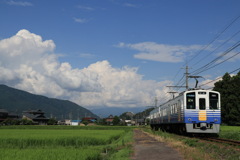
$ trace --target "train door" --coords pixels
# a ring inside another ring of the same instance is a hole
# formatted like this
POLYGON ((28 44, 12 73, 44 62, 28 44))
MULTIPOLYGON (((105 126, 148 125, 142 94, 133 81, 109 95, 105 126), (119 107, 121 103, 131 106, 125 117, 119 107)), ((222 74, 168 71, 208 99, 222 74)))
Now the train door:
POLYGON ((171 116, 170 118, 171 114, 171 106, 169 104, 167 110, 168 118, 168 122, 170 122, 171 116))
POLYGON ((181 120, 181 101, 179 99, 177 105, 178 118, 178 122, 182 121, 181 120))
POLYGON ((163 113, 163 109, 161 109, 161 123, 163 123, 163 119, 164 115, 163 113))
POLYGON ((207 104, 206 101, 206 92, 199 92, 198 95, 198 99, 197 97, 198 101, 199 111, 198 120, 201 121, 206 121, 207 119, 206 104, 207 104))

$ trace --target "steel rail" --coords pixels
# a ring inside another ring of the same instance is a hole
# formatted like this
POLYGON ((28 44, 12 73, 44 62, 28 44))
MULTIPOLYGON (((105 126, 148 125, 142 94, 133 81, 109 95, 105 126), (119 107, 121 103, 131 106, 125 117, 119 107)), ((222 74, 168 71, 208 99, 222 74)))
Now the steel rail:
POLYGON ((227 139, 219 138, 206 137, 203 137, 199 138, 199 139, 208 141, 221 143, 226 144, 235 145, 236 146, 240 146, 240 141, 227 139))

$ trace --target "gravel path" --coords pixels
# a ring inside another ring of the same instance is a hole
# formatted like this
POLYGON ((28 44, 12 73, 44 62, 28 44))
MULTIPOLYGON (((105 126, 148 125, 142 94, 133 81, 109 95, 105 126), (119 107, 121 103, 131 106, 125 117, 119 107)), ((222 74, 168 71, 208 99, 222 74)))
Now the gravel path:
POLYGON ((142 131, 137 129, 135 129, 134 132, 134 141, 135 139, 134 148, 134 154, 132 157, 133 160, 182 160, 183 158, 179 155, 177 151, 167 146, 163 143, 156 140, 148 135, 142 131))

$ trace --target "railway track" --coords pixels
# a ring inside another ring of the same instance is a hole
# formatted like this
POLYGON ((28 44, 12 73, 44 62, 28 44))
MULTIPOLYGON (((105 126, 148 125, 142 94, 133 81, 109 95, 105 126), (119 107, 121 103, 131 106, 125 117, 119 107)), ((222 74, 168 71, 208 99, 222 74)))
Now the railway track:
POLYGON ((223 144, 227 144, 240 147, 240 141, 236 140, 226 139, 214 137, 210 137, 195 135, 188 135, 182 136, 184 135, 178 135, 178 137, 182 138, 186 138, 186 137, 190 138, 197 139, 205 141, 214 142, 223 144))
POLYGON ((227 139, 217 138, 206 137, 202 137, 198 139, 209 141, 214 142, 215 142, 219 143, 232 145, 236 146, 240 146, 240 141, 227 139))

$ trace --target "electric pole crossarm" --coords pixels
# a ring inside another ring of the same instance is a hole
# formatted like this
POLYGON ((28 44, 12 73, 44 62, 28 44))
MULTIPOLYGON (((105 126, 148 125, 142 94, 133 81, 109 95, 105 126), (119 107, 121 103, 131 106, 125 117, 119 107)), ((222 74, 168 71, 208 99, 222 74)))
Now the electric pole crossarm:
POLYGON ((187 76, 190 78, 194 78, 196 81, 195 88, 197 88, 198 83, 198 79, 196 78, 204 78, 201 76, 187 76))
POLYGON ((174 99, 175 97, 175 95, 174 94, 179 92, 169 92, 167 93, 171 93, 173 97, 174 99))
POLYGON ((167 86, 165 87, 169 87, 180 88, 186 88, 186 86, 167 86))

